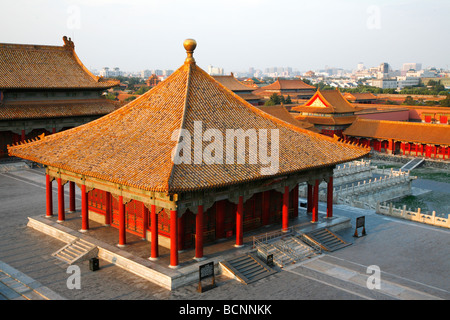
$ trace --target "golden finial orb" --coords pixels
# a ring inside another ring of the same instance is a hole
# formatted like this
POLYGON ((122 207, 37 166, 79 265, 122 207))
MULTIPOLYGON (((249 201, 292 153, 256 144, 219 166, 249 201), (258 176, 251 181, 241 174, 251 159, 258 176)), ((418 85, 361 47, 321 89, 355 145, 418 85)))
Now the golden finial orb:
POLYGON ((195 59, 193 57, 193 53, 197 45, 197 42, 193 39, 186 39, 183 43, 183 45, 187 53, 187 57, 185 61, 186 62, 191 63, 195 63, 195 59))

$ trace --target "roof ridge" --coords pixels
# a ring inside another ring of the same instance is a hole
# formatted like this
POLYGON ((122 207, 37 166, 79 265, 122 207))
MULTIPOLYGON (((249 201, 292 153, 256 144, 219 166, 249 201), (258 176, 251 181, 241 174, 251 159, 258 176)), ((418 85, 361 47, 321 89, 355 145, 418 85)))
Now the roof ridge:
POLYGON ((19 49, 40 50, 50 50, 48 49, 57 50, 68 50, 63 46, 51 45, 31 44, 8 43, 0 43, 0 48, 14 49, 18 50, 19 49))
POLYGON ((364 122, 371 122, 386 123, 398 125, 404 125, 425 126, 449 126, 450 129, 450 126, 449 125, 440 123, 431 123, 417 122, 403 121, 385 120, 373 119, 359 118, 358 116, 357 121, 364 122))
MULTIPOLYGON (((185 123, 187 110, 188 100, 192 71, 192 66, 196 66, 195 62, 191 63, 185 62, 184 66, 188 65, 187 66, 188 68, 186 80, 185 98, 184 101, 183 112, 181 121, 180 126, 180 131, 178 134, 178 136, 175 149, 176 148, 180 142, 181 136, 181 129, 183 129, 185 123)), ((168 191, 171 189, 170 186, 173 180, 173 176, 175 167, 175 165, 174 161, 172 161, 168 180, 167 185, 166 187, 168 191)))

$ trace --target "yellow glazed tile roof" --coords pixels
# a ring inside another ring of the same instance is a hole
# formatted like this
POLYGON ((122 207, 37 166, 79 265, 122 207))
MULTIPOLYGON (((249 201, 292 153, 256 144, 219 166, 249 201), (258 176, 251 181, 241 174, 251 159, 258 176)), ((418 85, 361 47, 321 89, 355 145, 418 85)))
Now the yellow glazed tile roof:
MULTIPOLYGON (((40 140, 9 148, 9 154, 47 165, 121 184, 146 190, 172 193, 231 185, 269 177, 261 175, 261 168, 268 166, 259 162, 255 164, 226 164, 224 151, 222 164, 190 163, 173 164, 171 154, 177 144, 176 139, 171 139, 175 129, 187 129, 194 137, 194 121, 201 122, 203 131, 210 129, 220 130, 225 138, 227 129, 266 129, 270 138, 270 129, 279 129, 279 171, 272 176, 277 176, 336 164, 360 158, 368 153, 369 149, 341 142, 287 123, 256 108, 216 81, 198 66, 188 49, 188 57, 183 65, 164 81, 140 97, 112 113, 84 125, 45 137, 40 140)), ((202 150, 212 142, 203 140, 202 150)), ((191 158, 195 154, 193 146, 191 158)))
POLYGON ((355 122, 342 133, 347 136, 364 137, 389 140, 392 139, 398 141, 410 142, 415 143, 432 144, 446 146, 450 146, 450 126, 445 124, 435 124, 411 122, 393 121, 363 119, 359 119, 355 122))
POLYGON ((318 113, 353 113, 360 110, 360 108, 356 107, 347 101, 340 92, 336 89, 337 90, 317 90, 313 97, 307 102, 303 105, 297 106, 292 108, 293 111, 303 112, 318 113))
POLYGON ((28 102, 22 101, 19 103, 0 104, 0 120, 36 119, 64 117, 105 115, 119 108, 119 104, 106 99, 94 99, 90 100, 75 101, 73 100, 65 101, 40 101, 28 102))
POLYGON ((20 44, 8 44, 4 43, 0 44, 0 89, 92 89, 96 88, 101 89, 106 89, 118 85, 119 81, 107 80, 95 76, 84 66, 76 54, 74 48, 73 42, 64 37, 65 46, 24 45, 20 44))

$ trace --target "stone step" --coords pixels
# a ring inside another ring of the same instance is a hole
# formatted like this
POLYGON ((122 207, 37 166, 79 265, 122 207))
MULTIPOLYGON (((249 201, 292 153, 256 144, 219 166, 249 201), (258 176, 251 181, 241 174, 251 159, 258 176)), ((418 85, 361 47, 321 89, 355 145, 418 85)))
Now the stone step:
POLYGON ((77 238, 77 239, 69 243, 59 250, 52 254, 52 256, 68 264, 72 264, 83 259, 87 259, 96 255, 98 251, 95 245, 91 244, 87 242, 82 239, 77 238))
POLYGON ((276 273, 276 271, 266 265, 254 254, 246 254, 237 258, 226 261, 221 262, 221 265, 237 278, 240 281, 246 284, 254 282, 270 275, 276 273))

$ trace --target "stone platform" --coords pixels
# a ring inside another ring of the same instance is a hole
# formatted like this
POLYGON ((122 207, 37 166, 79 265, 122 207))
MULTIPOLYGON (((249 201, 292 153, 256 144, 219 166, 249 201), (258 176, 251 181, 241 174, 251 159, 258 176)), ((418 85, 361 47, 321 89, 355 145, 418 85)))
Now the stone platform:
MULTIPOLYGON (((62 222, 57 222, 57 216, 48 217, 42 216, 29 217, 28 227, 32 228, 62 241, 61 247, 79 238, 97 246, 100 265, 105 262, 113 264, 169 290, 179 288, 185 285, 198 282, 198 270, 200 265, 213 261, 216 267, 214 272, 221 275, 222 271, 219 262, 256 250, 252 247, 254 236, 281 229, 281 223, 265 226, 258 229, 244 233, 244 246, 239 248, 234 247, 235 241, 234 237, 218 240, 212 243, 204 245, 204 258, 200 261, 194 260, 195 248, 179 251, 179 266, 174 269, 169 267, 170 255, 170 249, 159 246, 159 259, 155 261, 150 261, 150 242, 127 232, 127 244, 123 249, 117 246, 119 235, 118 229, 90 221, 90 229, 83 233, 78 231, 81 227, 81 215, 79 211, 74 213, 66 213, 66 220, 62 222)), ((311 217, 306 214, 303 208, 299 208, 299 217, 289 221, 289 226, 296 226, 300 231, 305 232, 316 229, 325 228, 335 231, 350 227, 350 219, 345 217, 326 218, 324 214, 319 212, 319 223, 310 223, 311 217)))

